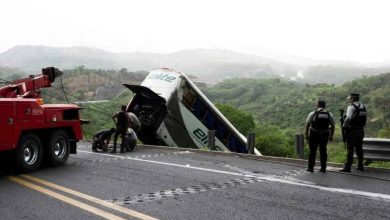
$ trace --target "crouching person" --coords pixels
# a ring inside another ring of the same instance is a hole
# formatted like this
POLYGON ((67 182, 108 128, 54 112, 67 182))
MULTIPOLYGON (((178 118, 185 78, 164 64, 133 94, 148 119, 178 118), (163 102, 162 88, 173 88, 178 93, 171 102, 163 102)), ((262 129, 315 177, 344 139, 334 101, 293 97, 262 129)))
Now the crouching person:
POLYGON ((98 152, 97 148, 98 149, 102 150, 103 152, 107 152, 108 148, 108 145, 111 138, 111 136, 115 131, 114 127, 110 129, 102 130, 97 132, 93 137, 93 142, 92 149, 94 152, 98 152))
POLYGON ((125 139, 124 148, 125 146, 126 151, 133 151, 137 144, 137 137, 136 133, 133 129, 129 128, 126 134, 125 139))

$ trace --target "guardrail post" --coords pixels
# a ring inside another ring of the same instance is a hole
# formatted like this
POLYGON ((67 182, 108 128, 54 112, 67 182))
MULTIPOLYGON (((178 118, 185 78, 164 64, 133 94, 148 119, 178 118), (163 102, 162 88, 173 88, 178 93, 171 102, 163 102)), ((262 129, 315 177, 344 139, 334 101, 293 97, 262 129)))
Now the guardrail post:
POLYGON ((295 142, 296 152, 297 158, 302 159, 304 159, 304 135, 302 134, 296 134, 295 137, 295 142))
POLYGON ((248 154, 254 154, 255 140, 255 134, 254 132, 250 132, 249 134, 248 132, 247 139, 247 145, 246 147, 248 151, 248 154))
POLYGON ((215 130, 208 130, 208 148, 211 150, 216 150, 215 145, 215 130))

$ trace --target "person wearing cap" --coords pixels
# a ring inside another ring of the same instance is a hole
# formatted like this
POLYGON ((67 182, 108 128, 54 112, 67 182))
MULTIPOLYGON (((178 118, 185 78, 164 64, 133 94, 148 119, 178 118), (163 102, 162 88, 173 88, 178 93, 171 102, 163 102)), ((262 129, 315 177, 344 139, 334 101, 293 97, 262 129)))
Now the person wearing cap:
POLYGON ((317 148, 318 150, 318 146, 320 150, 320 156, 321 168, 319 171, 324 173, 326 172, 327 154, 327 145, 328 141, 332 141, 334 132, 335 124, 335 119, 332 113, 325 110, 326 104, 325 100, 319 100, 317 103, 317 109, 309 113, 306 122, 305 132, 306 138, 309 143, 309 151, 310 151, 307 172, 313 172, 315 163, 317 148))
POLYGON ((344 168, 339 171, 346 172, 351 172, 351 167, 353 162, 353 158, 354 150, 356 151, 358 162, 357 170, 362 171, 364 170, 363 163, 363 151, 362 147, 364 135, 364 128, 366 124, 367 116, 367 111, 365 106, 359 102, 360 96, 356 93, 352 93, 346 98, 351 102, 347 109, 344 122, 343 127, 346 133, 347 151, 347 161, 345 164, 344 168))

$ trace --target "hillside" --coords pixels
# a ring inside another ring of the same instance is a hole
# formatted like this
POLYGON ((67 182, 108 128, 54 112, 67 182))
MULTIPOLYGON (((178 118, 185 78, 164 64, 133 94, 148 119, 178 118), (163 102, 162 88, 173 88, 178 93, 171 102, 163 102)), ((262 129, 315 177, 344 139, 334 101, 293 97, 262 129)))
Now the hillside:
POLYGON ((390 73, 377 76, 369 77, 365 77, 337 86, 324 84, 312 85, 295 83, 279 79, 234 79, 225 81, 207 90, 206 95, 215 103, 228 103, 242 110, 252 113, 257 123, 266 123, 275 125, 281 128, 289 128, 299 131, 303 131, 306 118, 308 113, 314 109, 318 98, 325 99, 329 110, 334 114, 336 118, 339 118, 339 109, 345 109, 348 104, 346 100, 347 95, 352 92, 357 92, 362 94, 362 103, 366 104, 369 112, 369 121, 367 125, 367 136, 375 137, 380 136, 388 136, 390 131, 389 123, 390 121, 390 96, 390 73))
POLYGON ((382 64, 374 65, 367 67, 356 63, 337 61, 316 61, 298 62, 294 63, 294 59, 288 59, 290 63, 280 59, 272 58, 267 58, 267 54, 261 56, 239 53, 234 51, 219 49, 208 49, 186 50, 168 54, 140 53, 141 52, 127 53, 113 53, 95 48, 81 47, 76 47, 60 48, 40 46, 17 46, 0 54, 0 66, 18 69, 29 74, 36 74, 43 67, 50 66, 54 66, 61 69, 72 69, 79 66, 83 66, 89 69, 107 69, 118 70, 125 68, 132 72, 141 70, 148 71, 157 67, 170 67, 197 77, 200 81, 213 81, 220 82, 226 79, 239 77, 258 78, 274 78, 278 77, 287 80, 294 80, 298 82, 314 84, 317 83, 327 83, 339 85, 350 80, 355 79, 364 75, 376 75, 380 73, 390 71, 390 65, 382 64))
POLYGON ((8 81, 12 81, 16 79, 18 79, 26 75, 24 72, 14 68, 4 67, 0 66, 0 79, 8 81))
POLYGON ((82 66, 72 69, 67 69, 63 71, 62 80, 62 85, 60 77, 56 79, 51 88, 44 89, 43 93, 46 101, 55 103, 59 101, 61 102, 69 100, 72 102, 78 102, 86 100, 90 101, 97 100, 107 100, 115 98, 123 91, 128 90, 122 84, 126 83, 129 84, 140 84, 148 73, 143 71, 130 72, 126 69, 122 69, 118 71, 114 70, 102 70, 88 69, 82 66), (66 98, 63 91, 65 90, 66 98))

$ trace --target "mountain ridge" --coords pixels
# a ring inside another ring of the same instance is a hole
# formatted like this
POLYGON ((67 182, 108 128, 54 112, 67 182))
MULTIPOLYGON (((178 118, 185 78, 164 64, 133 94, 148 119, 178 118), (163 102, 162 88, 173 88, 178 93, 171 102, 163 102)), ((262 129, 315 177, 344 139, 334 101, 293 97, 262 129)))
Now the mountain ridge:
POLYGON ((221 81, 225 79, 246 77, 249 78, 284 78, 288 80, 298 80, 304 83, 321 83, 340 84, 363 75, 377 75, 390 70, 390 65, 386 65, 382 63, 377 67, 373 66, 367 67, 357 63, 349 63, 346 61, 331 61, 309 66, 291 63, 262 56, 243 53, 225 49, 194 49, 182 50, 167 54, 149 53, 142 52, 124 53, 114 53, 101 49, 81 46, 77 47, 52 47, 42 46, 23 45, 16 46, 0 54, 0 66, 4 67, 15 68, 25 72, 32 73, 39 72, 42 67, 47 66, 55 66, 61 69, 71 69, 79 66, 83 66, 94 69, 117 69, 125 68, 131 71, 148 70, 159 67, 170 67, 196 77, 200 80, 221 81), (337 75, 343 75, 339 78, 337 75), (328 63, 335 63, 331 65, 328 63))

